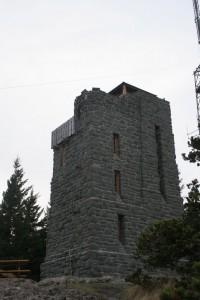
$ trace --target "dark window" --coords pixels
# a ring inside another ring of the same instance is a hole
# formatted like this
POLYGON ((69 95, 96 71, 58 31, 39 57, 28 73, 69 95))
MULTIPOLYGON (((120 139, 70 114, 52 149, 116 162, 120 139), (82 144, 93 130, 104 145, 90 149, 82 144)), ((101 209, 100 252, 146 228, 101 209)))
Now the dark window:
POLYGON ((120 195, 121 193, 121 184, 120 179, 121 175, 120 177, 120 171, 116 171, 115 169, 114 173, 115 187, 115 192, 120 195))
POLYGON ((161 132, 160 128, 159 126, 155 126, 156 141, 157 151, 158 170, 159 181, 159 185, 160 191, 163 197, 165 197, 165 188, 164 175, 163 164, 162 149, 161 132))
POLYGON ((63 166, 65 162, 65 144, 62 144, 61 151, 61 163, 60 161, 61 166, 63 166))
POLYGON ((113 134, 114 149, 114 155, 118 157, 119 155, 119 135, 117 134, 113 134))
POLYGON ((124 220, 124 216, 119 214, 118 217, 118 238, 121 243, 124 244, 125 240, 125 231, 124 220))

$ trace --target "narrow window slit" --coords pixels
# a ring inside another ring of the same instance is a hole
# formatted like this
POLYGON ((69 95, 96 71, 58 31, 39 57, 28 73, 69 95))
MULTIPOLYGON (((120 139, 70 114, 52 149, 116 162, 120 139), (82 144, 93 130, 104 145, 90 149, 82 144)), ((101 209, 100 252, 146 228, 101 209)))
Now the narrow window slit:
POLYGON ((119 155, 119 135, 117 134, 113 134, 114 149, 114 154, 117 158, 119 155))
POLYGON ((166 196, 165 187, 164 174, 163 163, 162 148, 161 133, 160 126, 155 125, 156 142, 157 152, 158 169, 159 183, 159 187, 161 194, 165 199, 166 196))
POLYGON ((114 173, 115 187, 115 192, 120 195, 121 193, 121 181, 120 183, 121 180, 120 171, 116 171, 115 169, 114 173))

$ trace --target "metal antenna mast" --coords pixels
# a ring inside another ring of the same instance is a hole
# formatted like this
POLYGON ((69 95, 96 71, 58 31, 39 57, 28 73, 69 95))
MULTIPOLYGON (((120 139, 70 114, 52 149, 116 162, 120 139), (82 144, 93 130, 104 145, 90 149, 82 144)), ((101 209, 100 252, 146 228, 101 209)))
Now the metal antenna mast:
MULTIPOLYGON (((199 134, 200 136, 200 64, 194 72, 194 76, 195 86, 196 95, 197 113, 197 118, 199 134)), ((198 0, 193 0, 194 13, 195 17, 195 21, 197 30, 198 42, 200 45, 200 16, 198 0)))
POLYGON ((198 42, 200 45, 200 18, 199 7, 198 0, 193 0, 193 4, 195 17, 195 21, 197 29, 198 42))

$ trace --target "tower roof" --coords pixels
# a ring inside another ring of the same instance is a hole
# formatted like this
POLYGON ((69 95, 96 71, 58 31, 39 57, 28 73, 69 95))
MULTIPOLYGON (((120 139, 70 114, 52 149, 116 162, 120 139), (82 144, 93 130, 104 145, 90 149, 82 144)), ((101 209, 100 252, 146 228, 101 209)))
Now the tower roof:
POLYGON ((115 96, 121 95, 123 93, 123 89, 125 88, 127 93, 134 93, 138 91, 142 91, 144 92, 155 96, 155 94, 150 93, 139 88, 129 84, 125 82, 123 82, 120 84, 108 93, 115 96))

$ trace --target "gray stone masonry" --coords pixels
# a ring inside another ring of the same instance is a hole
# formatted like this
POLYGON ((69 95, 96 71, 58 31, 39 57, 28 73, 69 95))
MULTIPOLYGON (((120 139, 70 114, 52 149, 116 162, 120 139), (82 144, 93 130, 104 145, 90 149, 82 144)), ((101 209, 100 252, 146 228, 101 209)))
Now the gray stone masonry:
POLYGON ((183 209, 178 184, 177 166, 175 160, 174 138, 172 132, 170 109, 169 102, 158 98, 154 95, 126 83, 122 83, 108 94, 95 87, 90 91, 85 90, 76 98, 74 108, 74 115, 75 133, 70 136, 54 147, 54 159, 53 176, 51 186, 51 207, 48 227, 47 246, 45 261, 42 265, 42 278, 53 277, 67 275, 87 277, 93 277, 109 275, 120 277, 127 275, 138 263, 134 257, 136 240, 139 234, 149 223, 162 218, 171 218, 179 216, 183 209), (114 147, 113 134, 117 134, 119 138, 119 156, 114 154, 114 147), (115 171, 120 172, 120 193, 116 192, 116 184, 115 171), (119 216, 123 217, 123 223, 119 223, 119 216))

